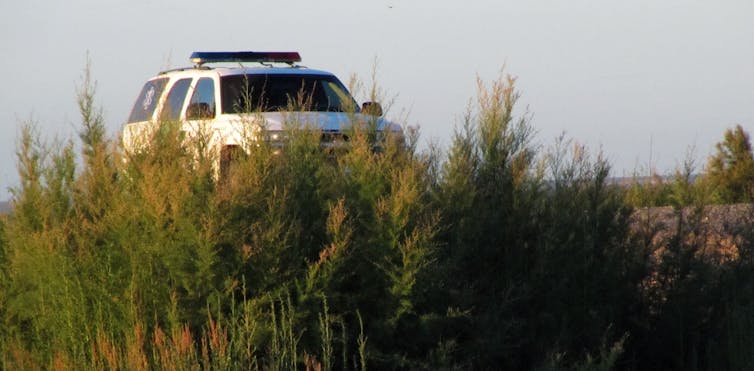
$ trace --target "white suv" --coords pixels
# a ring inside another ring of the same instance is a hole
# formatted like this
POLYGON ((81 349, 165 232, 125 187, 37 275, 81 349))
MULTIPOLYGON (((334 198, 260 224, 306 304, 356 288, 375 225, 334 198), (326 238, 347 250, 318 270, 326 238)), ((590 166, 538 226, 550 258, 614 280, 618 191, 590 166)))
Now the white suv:
POLYGON ((136 101, 123 132, 124 148, 131 153, 146 145, 146 140, 160 122, 179 122, 183 133, 187 135, 196 134, 199 130, 209 136, 211 147, 219 153, 218 163, 230 153, 249 147, 249 141, 267 140, 275 148, 283 145, 287 123, 314 128, 322 131, 322 144, 327 147, 346 140, 345 131, 352 125, 372 124, 378 132, 390 133, 403 137, 400 126, 383 119, 380 103, 366 102, 360 108, 342 83, 332 73, 306 68, 297 64, 301 59, 297 52, 194 52, 190 57, 195 66, 165 71, 148 80, 136 101))

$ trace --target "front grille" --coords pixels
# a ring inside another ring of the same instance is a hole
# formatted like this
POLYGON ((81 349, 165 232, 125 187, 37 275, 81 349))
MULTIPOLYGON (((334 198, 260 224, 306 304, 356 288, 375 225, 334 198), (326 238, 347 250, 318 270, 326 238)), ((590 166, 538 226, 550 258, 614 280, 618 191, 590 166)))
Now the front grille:
POLYGON ((328 147, 333 147, 347 143, 349 139, 347 135, 342 133, 338 131, 323 131, 320 140, 323 146, 328 147))

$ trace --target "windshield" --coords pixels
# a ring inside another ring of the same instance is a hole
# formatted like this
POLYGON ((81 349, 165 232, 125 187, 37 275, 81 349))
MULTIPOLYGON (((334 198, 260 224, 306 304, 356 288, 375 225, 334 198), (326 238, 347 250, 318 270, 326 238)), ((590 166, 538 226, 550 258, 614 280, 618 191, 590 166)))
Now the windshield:
POLYGON ((256 74, 227 76, 221 78, 221 89, 222 109, 223 113, 264 112, 271 112, 283 110, 322 111, 343 112, 356 109, 356 103, 338 79, 333 76, 322 75, 256 74))

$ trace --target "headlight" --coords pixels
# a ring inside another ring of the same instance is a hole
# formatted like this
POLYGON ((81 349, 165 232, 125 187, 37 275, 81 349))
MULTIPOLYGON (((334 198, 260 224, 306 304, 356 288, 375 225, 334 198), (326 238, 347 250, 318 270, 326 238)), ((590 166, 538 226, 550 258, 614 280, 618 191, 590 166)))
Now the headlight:
POLYGON ((269 138, 270 138, 270 141, 278 141, 283 138, 282 137, 279 133, 272 133, 269 138))
POLYGON ((267 133, 266 138, 269 142, 280 142, 285 140, 286 138, 285 133, 276 131, 272 131, 267 133))

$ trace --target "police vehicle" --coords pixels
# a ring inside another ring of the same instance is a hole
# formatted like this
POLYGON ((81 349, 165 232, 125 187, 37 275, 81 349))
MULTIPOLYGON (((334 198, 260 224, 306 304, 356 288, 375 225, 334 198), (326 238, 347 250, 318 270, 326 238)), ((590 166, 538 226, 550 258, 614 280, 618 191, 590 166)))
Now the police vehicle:
POLYGON ((352 125, 372 125, 379 132, 393 134, 402 138, 401 127, 382 118, 382 108, 378 102, 366 102, 360 107, 339 79, 329 72, 306 68, 297 63, 302 60, 298 52, 195 52, 189 57, 194 66, 161 72, 147 81, 137 99, 122 133, 122 137, 125 150, 132 153, 142 150, 148 145, 148 138, 162 122, 180 122, 182 135, 190 136, 200 133, 209 137, 209 144, 219 155, 217 163, 220 167, 240 151, 259 141, 268 141, 274 150, 284 147, 286 129, 289 123, 321 131, 321 144, 327 147, 337 146, 348 140, 347 132, 352 125))

